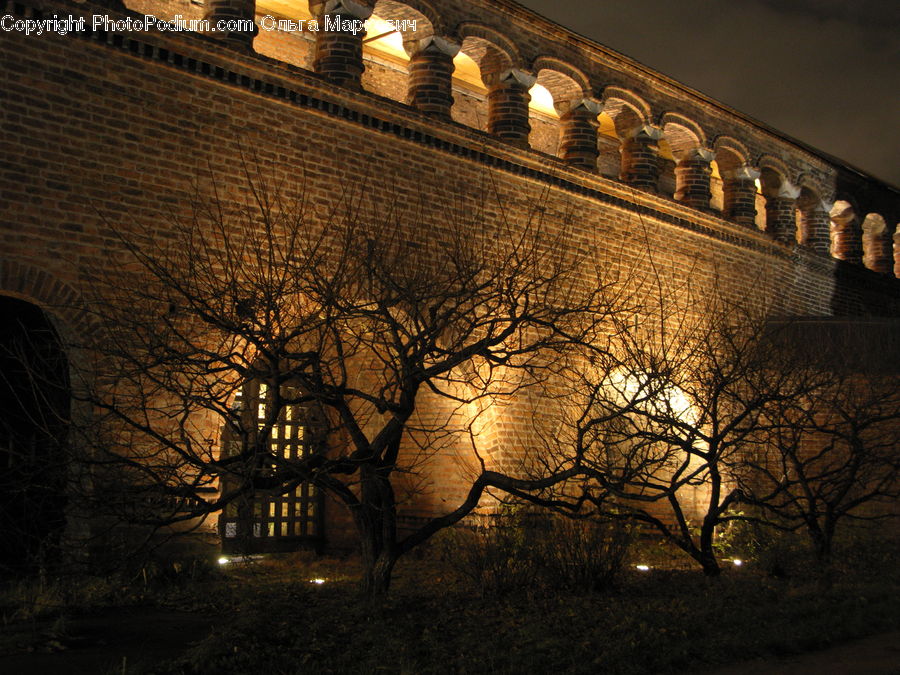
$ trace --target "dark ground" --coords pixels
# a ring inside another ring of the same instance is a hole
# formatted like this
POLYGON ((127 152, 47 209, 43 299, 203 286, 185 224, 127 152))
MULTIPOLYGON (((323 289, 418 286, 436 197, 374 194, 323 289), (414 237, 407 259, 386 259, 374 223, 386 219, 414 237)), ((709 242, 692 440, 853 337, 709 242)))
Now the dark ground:
POLYGON ((675 562, 664 550, 653 560, 654 548, 639 548, 632 554, 651 564, 651 572, 637 572, 628 561, 613 584, 597 590, 561 585, 556 575, 517 577, 496 573, 476 583, 470 573, 484 565, 467 562, 464 540, 451 539, 453 559, 435 555, 401 563, 388 598, 373 600, 359 597, 360 564, 355 559, 323 559, 301 554, 221 567, 214 564, 149 564, 139 571, 115 576, 8 585, 0 594, 0 675, 145 675, 348 674, 397 673, 426 675, 494 673, 498 675, 561 673, 640 675, 665 672, 713 675, 900 675, 900 555, 894 545, 857 547, 843 565, 818 571, 801 556, 786 568, 786 578, 773 577, 757 562, 724 570, 722 576, 708 580, 697 569, 668 567, 675 562))
POLYGON ((66 621, 64 625, 54 622, 24 622, 6 626, 5 649, 0 655, 0 672, 9 675, 102 675, 108 673, 129 673, 140 667, 147 667, 178 655, 193 643, 205 638, 215 620, 214 616, 148 607, 108 608, 96 614, 66 621))
MULTIPOLYGON (((29 646, 35 651, 0 654, 0 673, 30 675, 98 675, 130 672, 134 669, 143 669, 179 655, 183 650, 205 637, 216 620, 214 616, 143 607, 107 609, 96 615, 70 620, 62 632, 50 622, 7 626, 9 639, 21 635, 20 649, 29 646)), ((900 630, 848 642, 822 651, 788 657, 759 659, 705 671, 705 675, 869 675, 900 675, 900 630)))
POLYGON ((707 671, 705 675, 886 675, 900 675, 900 630, 848 642, 825 650, 802 655, 776 659, 758 659, 707 671))

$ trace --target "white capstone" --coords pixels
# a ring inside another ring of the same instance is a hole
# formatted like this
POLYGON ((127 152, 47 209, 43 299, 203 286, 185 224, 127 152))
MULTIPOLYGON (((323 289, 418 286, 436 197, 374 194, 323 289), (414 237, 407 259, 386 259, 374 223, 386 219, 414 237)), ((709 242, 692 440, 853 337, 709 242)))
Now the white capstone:
POLYGON ((681 153, 680 161, 697 160, 706 163, 711 163, 715 158, 715 152, 711 149, 700 147, 699 146, 690 148, 681 153))
POLYGON ((631 138, 657 141, 663 137, 663 131, 658 127, 648 124, 644 124, 637 127, 631 132, 631 138))
POLYGON ((373 9, 363 4, 350 0, 328 0, 325 4, 324 13, 330 15, 348 15, 356 19, 362 20, 366 20, 372 15, 373 9))
POLYGON ((598 116, 603 112, 604 108, 603 103, 595 99, 589 98, 580 98, 567 101, 563 101, 555 105, 557 112, 561 115, 583 108, 593 115, 598 116))
POLYGON ((499 74, 498 81, 503 84, 509 85, 517 83, 528 91, 536 84, 537 77, 519 69, 508 69, 499 74))
POLYGON ((437 36, 431 36, 415 41, 414 53, 420 53, 428 50, 437 51, 453 58, 460 52, 461 45, 444 38, 437 36))
POLYGON ((748 165, 744 165, 732 170, 722 172, 722 177, 729 180, 750 181, 755 181, 760 178, 761 174, 760 170, 748 165))
POLYGON ((777 197, 794 200, 798 198, 801 192, 801 188, 792 184, 785 180, 781 185, 778 192, 777 197))

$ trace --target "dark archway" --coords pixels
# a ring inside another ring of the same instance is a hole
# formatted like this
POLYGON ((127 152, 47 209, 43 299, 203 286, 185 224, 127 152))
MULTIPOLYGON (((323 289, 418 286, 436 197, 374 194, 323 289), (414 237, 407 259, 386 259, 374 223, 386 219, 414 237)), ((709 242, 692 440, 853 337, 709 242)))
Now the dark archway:
POLYGON ((0 543, 0 576, 32 573, 58 561, 60 539, 65 523, 65 490, 66 462, 63 450, 70 404, 67 360, 58 336, 45 313, 38 306, 16 298, 0 295, 0 543))

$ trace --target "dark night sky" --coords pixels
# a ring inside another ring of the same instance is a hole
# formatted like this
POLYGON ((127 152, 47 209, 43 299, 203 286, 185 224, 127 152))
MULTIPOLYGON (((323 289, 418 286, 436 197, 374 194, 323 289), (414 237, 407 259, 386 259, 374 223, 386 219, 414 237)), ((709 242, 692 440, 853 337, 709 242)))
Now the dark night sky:
POLYGON ((894 185, 900 186, 898 125, 900 117, 900 2, 885 0, 518 0, 521 4, 581 34, 595 40, 810 145, 838 157, 894 185))

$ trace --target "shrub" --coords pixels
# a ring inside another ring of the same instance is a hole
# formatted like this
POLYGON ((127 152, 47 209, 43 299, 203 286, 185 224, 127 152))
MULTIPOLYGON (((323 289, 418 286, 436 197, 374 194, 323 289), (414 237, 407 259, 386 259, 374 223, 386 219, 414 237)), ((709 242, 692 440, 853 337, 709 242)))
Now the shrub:
POLYGON ((532 548, 526 545, 524 530, 507 521, 499 519, 494 524, 475 528, 457 528, 446 533, 442 540, 441 555, 457 575, 474 586, 482 596, 501 595, 530 586, 533 580, 534 569, 532 548))
POLYGON ((545 573, 552 575, 551 579, 555 584, 574 590, 596 591, 609 587, 614 583, 624 567, 631 540, 631 532, 627 526, 617 521, 586 521, 558 517, 553 520, 550 534, 543 543, 542 560, 545 573))
POLYGON ((522 589, 564 588, 576 591, 596 591, 610 586, 616 579, 624 566, 631 540, 630 531, 624 524, 613 521, 576 520, 557 515, 552 516, 525 509, 508 508, 493 516, 487 525, 474 528, 458 528, 444 536, 440 548, 442 557, 459 577, 474 585, 481 595, 502 595, 522 589))
POLYGON ((746 561, 752 561, 756 567, 771 576, 780 577, 794 575, 798 570, 810 568, 811 563, 811 554, 801 533, 785 531, 761 523, 755 520, 733 520, 720 531, 715 547, 718 555, 726 559, 739 558, 746 561))

